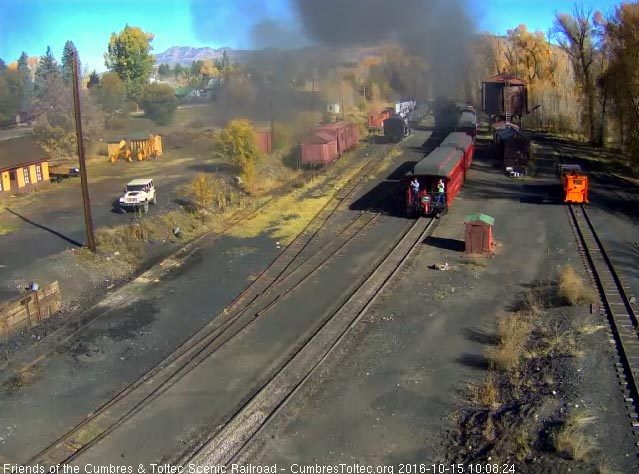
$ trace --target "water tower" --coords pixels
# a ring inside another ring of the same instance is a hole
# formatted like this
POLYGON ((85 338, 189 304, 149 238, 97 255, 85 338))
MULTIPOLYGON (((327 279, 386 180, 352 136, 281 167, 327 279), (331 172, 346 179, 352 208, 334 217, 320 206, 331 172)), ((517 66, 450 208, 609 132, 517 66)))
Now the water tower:
POLYGON ((512 123, 516 122, 520 127, 522 116, 528 113, 528 94, 526 82, 519 78, 506 72, 504 72, 486 79, 482 83, 482 104, 484 112, 489 115, 491 125, 497 122, 504 121, 512 123))

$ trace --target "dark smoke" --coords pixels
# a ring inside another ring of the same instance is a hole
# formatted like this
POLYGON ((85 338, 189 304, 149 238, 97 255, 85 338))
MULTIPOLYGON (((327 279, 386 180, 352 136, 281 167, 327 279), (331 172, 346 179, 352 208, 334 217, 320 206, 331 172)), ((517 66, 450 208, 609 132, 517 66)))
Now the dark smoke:
POLYGON ((431 72, 430 79, 435 94, 452 95, 465 73, 474 26, 469 2, 462 0, 405 0, 398 2, 387 0, 292 0, 304 29, 314 41, 335 47, 362 46, 374 45, 386 41, 397 41, 411 54, 419 57, 428 65, 431 72))
POLYGON ((272 96, 276 115, 293 115, 296 110, 306 109, 323 110, 324 94, 316 94, 311 98, 298 92, 296 85, 314 78, 318 81, 338 65, 353 62, 344 58, 343 53, 348 48, 375 47, 391 42, 397 43, 409 54, 419 59, 410 63, 385 61, 374 74, 386 79, 398 96, 413 97, 418 99, 433 98, 438 95, 460 98, 460 84, 466 79, 470 48, 474 31, 473 14, 469 11, 471 0, 404 0, 397 2, 390 0, 285 0, 278 2, 266 2, 259 0, 237 0, 228 3, 211 0, 192 0, 193 25, 199 38, 216 46, 227 45, 237 48, 254 50, 252 54, 243 56, 246 68, 251 71, 250 84, 235 84, 235 92, 230 88, 220 93, 224 108, 229 114, 244 113, 254 115, 256 120, 268 120, 272 96))

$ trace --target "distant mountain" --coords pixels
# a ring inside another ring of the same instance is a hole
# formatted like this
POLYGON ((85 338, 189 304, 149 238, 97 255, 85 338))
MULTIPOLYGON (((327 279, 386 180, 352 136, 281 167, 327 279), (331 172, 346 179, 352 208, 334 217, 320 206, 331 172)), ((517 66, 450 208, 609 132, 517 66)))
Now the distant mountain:
POLYGON ((183 66, 191 65, 192 61, 209 59, 214 60, 221 58, 225 50, 232 60, 239 61, 250 51, 234 50, 227 48, 217 48, 203 47, 201 48, 185 46, 173 46, 165 51, 155 55, 155 65, 168 64, 172 65, 179 64, 183 66))
MULTIPOLYGON (((193 61, 209 59, 214 60, 220 59, 225 51, 231 60, 241 63, 246 61, 256 50, 234 50, 230 48, 216 48, 204 47, 200 48, 185 46, 181 47, 177 46, 173 46, 165 51, 155 55, 155 65, 166 64, 172 65, 179 64, 182 66, 189 66, 193 61)), ((372 48, 348 48, 340 51, 343 60, 350 62, 357 62, 366 57, 377 54, 379 49, 374 47, 372 48)), ((315 49, 313 48, 309 48, 302 50, 291 50, 292 55, 303 55, 315 49)))

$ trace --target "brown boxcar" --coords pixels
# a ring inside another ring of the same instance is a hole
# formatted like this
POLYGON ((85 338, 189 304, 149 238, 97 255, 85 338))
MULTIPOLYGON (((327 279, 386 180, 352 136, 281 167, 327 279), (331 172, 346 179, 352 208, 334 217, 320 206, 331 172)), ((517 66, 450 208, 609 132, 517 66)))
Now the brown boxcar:
POLYGON ((256 145, 259 151, 263 153, 272 153, 272 138, 270 130, 255 130, 255 137, 256 145))
POLYGON ((324 125, 316 129, 316 131, 328 134, 336 138, 338 156, 340 156, 346 152, 356 147, 359 140, 358 136, 357 125, 345 122, 336 122, 336 123, 324 125))
POLYGON ((332 134, 319 131, 315 131, 312 136, 302 142, 301 147, 301 162, 305 165, 324 165, 335 161, 339 155, 336 136, 332 134))

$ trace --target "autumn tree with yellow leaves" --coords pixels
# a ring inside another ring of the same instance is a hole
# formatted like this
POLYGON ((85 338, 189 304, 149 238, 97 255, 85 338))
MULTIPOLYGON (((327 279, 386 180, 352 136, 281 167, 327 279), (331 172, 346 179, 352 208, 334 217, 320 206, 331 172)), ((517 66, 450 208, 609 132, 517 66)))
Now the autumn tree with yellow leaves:
POLYGON ((531 128, 543 128, 563 133, 576 133, 580 131, 581 106, 576 93, 574 75, 568 56, 559 47, 551 45, 542 31, 529 31, 526 25, 522 24, 509 30, 504 38, 485 34, 475 44, 475 63, 471 69, 474 76, 482 79, 500 73, 507 72, 527 81, 530 107, 540 106, 537 110, 524 118, 525 126, 531 128))
POLYGON ((639 173, 639 57, 637 53, 639 49, 639 3, 623 3, 615 9, 614 13, 608 21, 601 21, 604 29, 604 47, 608 60, 608 67, 601 80, 600 84, 611 97, 613 105, 614 119, 619 137, 620 145, 626 150, 635 173, 639 173))
POLYGON ((557 13, 554 24, 554 30, 559 46, 567 55, 572 65, 576 81, 579 88, 584 105, 585 112, 584 116, 590 142, 594 144, 601 144, 602 137, 597 135, 597 120, 602 118, 597 116, 597 111, 596 64, 598 52, 597 47, 597 33, 593 21, 593 13, 580 7, 576 7, 573 14, 557 13))
POLYGON ((252 124, 248 120, 242 119, 237 119, 229 122, 216 136, 216 154, 227 159, 231 162, 239 166, 241 170, 241 176, 248 190, 252 189, 255 183, 255 173, 256 163, 259 157, 258 151, 255 138, 255 130, 252 124))

